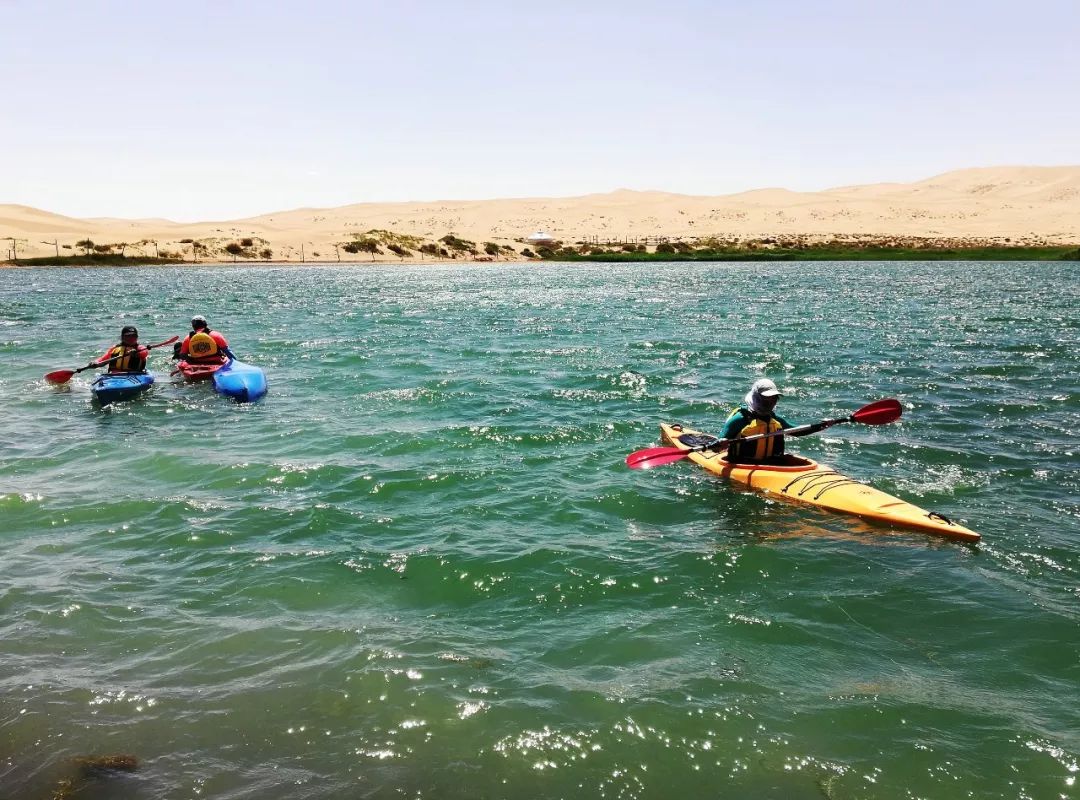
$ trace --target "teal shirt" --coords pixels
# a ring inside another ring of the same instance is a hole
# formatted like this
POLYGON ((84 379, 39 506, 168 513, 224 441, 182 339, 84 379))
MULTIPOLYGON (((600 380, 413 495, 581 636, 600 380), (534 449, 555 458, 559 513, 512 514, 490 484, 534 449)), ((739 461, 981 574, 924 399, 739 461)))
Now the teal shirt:
MULTIPOLYGON (((720 438, 725 439, 737 438, 741 433, 754 419, 754 414, 747 408, 741 407, 734 410, 727 420, 720 434, 720 438)), ((743 446, 733 445, 729 447, 728 454, 729 459, 738 461, 753 460, 756 449, 756 442, 743 446)), ((784 441, 785 437, 777 436, 773 448, 773 456, 779 456, 784 454, 784 441)), ((778 422, 784 430, 794 427, 789 421, 773 413, 770 417, 778 422)))

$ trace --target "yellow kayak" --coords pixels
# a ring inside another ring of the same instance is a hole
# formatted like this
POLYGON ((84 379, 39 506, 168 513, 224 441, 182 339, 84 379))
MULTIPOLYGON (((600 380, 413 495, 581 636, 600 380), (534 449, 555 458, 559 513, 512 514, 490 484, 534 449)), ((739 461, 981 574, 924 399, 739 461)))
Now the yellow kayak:
MULTIPOLYGON (((691 453, 688 458, 709 471, 774 495, 838 512, 853 514, 868 520, 913 529, 962 541, 975 542, 981 540, 979 534, 935 512, 930 512, 839 473, 830 467, 802 457, 787 454, 779 464, 737 464, 726 461, 726 448, 720 452, 706 450, 691 453)), ((686 450, 692 449, 679 438, 686 435, 702 436, 701 432, 675 425, 660 424, 664 444, 686 450)))

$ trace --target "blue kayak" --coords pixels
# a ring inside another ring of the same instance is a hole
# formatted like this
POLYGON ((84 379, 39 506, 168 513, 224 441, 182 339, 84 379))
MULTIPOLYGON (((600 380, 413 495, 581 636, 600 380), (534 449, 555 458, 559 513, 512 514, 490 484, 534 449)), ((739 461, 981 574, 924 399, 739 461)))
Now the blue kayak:
POLYGON ((232 359, 219 369, 214 372, 212 376, 213 384, 216 391, 239 402, 255 402, 261 399, 267 392, 268 386, 264 371, 261 368, 232 359))
POLYGON ((103 406, 113 402, 131 399, 147 391, 154 382, 154 376, 146 372, 140 373, 107 373, 99 376, 91 383, 91 392, 94 398, 103 406))

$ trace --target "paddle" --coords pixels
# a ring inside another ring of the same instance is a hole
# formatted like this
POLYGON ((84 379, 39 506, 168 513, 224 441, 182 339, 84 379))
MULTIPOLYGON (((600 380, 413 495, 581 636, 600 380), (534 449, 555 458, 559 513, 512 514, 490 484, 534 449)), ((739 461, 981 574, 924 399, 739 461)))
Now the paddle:
MULTIPOLYGON (((56 370, 45 375, 45 380, 51 384, 63 384, 67 382, 76 374, 89 369, 93 369, 104 366, 123 357, 125 354, 120 354, 100 363, 96 363, 72 370, 56 370)), ((165 341, 147 346, 146 349, 149 350, 171 344, 179 339, 179 336, 175 336, 165 341)))
POLYGON ((691 453, 709 449, 722 450, 734 442, 750 442, 776 436, 802 436, 818 432, 834 425, 849 422, 873 425, 887 424, 899 419, 902 413, 902 407, 898 401, 890 398, 877 401, 867 405, 847 417, 833 419, 773 432, 727 440, 716 439, 710 443, 686 449, 671 447, 656 447, 639 450, 626 457, 626 465, 632 469, 647 469, 682 460, 688 457, 691 453))

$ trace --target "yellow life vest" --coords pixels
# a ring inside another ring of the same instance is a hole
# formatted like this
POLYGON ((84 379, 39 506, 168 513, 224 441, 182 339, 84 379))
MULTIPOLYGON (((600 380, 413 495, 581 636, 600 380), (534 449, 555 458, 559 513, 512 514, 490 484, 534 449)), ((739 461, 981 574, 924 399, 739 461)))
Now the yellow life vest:
POLYGON ((138 347, 131 347, 121 344, 113 347, 109 352, 108 357, 122 356, 109 364, 108 371, 115 373, 141 372, 145 371, 146 361, 138 347))
MULTIPOLYGON (((782 455, 784 451, 783 441, 784 437, 777 436, 732 446, 736 459, 742 461, 750 460, 757 461, 762 461, 772 457, 782 455)), ((771 418, 766 421, 757 417, 751 417, 749 423, 738 433, 741 438, 781 430, 783 426, 775 418, 771 418)))
POLYGON ((188 353, 191 359, 197 361, 201 361, 217 357, 220 349, 218 344, 210 334, 206 332, 201 331, 190 336, 188 343, 188 353))

